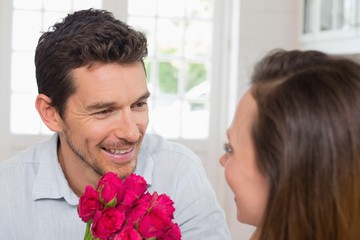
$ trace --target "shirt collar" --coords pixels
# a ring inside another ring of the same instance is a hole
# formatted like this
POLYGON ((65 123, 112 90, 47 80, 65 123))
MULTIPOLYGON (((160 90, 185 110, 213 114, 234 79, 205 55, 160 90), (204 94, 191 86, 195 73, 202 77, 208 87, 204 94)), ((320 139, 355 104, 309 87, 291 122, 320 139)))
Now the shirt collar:
POLYGON ((139 152, 137 164, 136 168, 135 173, 143 177, 146 181, 149 186, 151 186, 153 177, 154 165, 154 160, 151 153, 148 148, 150 139, 150 135, 146 134, 144 138, 139 152))
POLYGON ((35 178, 32 195, 34 200, 47 199, 59 199, 63 198, 71 205, 77 205, 78 201, 78 197, 76 195, 69 186, 58 160, 57 152, 58 138, 58 134, 54 134, 49 140, 44 142, 41 146, 41 148, 36 157, 39 158, 39 166, 38 171, 35 178))
MULTIPOLYGON (((59 138, 58 134, 54 134, 50 139, 42 144, 38 156, 40 162, 37 174, 35 178, 33 190, 33 200, 48 199, 59 199, 63 198, 71 205, 78 205, 78 197, 69 186, 58 160, 57 152, 58 138, 59 138)), ((154 160, 150 152, 147 147, 149 144, 149 138, 146 134, 145 136, 140 149, 135 173, 142 176, 150 187, 152 183, 152 177, 154 169, 154 160)))

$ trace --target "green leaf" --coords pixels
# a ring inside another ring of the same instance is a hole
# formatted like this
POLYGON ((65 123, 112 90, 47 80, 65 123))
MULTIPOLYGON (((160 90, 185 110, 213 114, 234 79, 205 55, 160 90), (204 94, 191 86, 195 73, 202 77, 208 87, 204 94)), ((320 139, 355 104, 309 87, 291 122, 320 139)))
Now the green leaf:
POLYGON ((116 195, 110 202, 105 205, 105 208, 111 207, 115 207, 115 206, 117 202, 116 195))

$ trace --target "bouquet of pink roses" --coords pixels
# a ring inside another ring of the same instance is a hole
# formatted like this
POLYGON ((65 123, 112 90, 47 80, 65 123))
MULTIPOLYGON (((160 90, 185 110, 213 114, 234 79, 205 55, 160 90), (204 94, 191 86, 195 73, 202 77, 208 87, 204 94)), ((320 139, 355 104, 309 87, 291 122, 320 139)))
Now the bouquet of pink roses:
POLYGON ((163 194, 159 195, 155 192, 151 194, 147 192, 147 184, 144 178, 135 174, 131 174, 123 180, 114 173, 108 171, 99 181, 96 190, 91 186, 87 186, 84 193, 79 199, 78 212, 80 217, 87 225, 84 239, 119 240, 176 240, 181 239, 181 233, 178 224, 173 222, 173 214, 175 210, 173 206, 173 202, 167 195, 163 194))

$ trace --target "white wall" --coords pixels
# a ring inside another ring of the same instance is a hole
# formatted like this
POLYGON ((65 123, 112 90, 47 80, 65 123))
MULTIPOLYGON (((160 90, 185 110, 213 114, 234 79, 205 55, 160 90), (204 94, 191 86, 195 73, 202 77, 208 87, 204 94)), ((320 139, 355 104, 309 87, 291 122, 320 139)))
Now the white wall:
MULTIPOLYGON (((8 100, 10 93, 6 90, 10 88, 10 82, 6 80, 10 79, 10 71, 7 70, 10 69, 10 62, 9 62, 11 51, 11 44, 10 39, 2 36, 6 36, 11 34, 11 24, 8 20, 11 13, 11 6, 4 1, 0 0, 0 62, 0 103, 6 103, 10 102, 8 100)), ((1 126, 9 126, 9 120, 7 116, 10 108, 9 104, 4 105, 0 104, 2 113, 0 115, 0 153, 1 159, 4 157, 8 157, 10 154, 8 150, 9 146, 8 142, 3 138, 1 136, 9 135, 6 131, 10 131, 9 129, 5 130, 4 128, 1 128, 1 126)))

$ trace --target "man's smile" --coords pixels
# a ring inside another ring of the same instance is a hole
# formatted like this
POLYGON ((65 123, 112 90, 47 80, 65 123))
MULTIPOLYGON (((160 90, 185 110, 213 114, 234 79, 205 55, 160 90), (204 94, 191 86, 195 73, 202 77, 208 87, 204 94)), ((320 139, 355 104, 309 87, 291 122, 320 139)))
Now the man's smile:
POLYGON ((133 151, 134 147, 133 145, 131 148, 125 149, 120 149, 108 148, 104 148, 104 150, 113 154, 120 155, 128 153, 132 151, 133 151))

